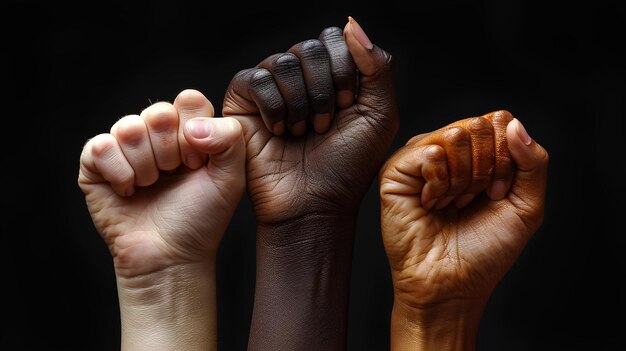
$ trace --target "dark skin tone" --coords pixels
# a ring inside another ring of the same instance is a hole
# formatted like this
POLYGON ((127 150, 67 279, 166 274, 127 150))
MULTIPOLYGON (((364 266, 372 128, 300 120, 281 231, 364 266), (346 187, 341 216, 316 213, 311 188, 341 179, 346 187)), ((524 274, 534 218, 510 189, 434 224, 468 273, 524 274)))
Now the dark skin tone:
POLYGON ((350 271, 356 218, 360 203, 382 164, 398 128, 398 118, 392 83, 391 55, 371 44, 355 21, 343 28, 326 28, 316 40, 308 40, 295 45, 286 53, 270 56, 255 67, 239 72, 232 80, 225 97, 223 115, 236 117, 242 124, 247 145, 247 190, 253 202, 257 221, 257 278, 249 350, 342 350, 346 348, 346 335, 350 271))

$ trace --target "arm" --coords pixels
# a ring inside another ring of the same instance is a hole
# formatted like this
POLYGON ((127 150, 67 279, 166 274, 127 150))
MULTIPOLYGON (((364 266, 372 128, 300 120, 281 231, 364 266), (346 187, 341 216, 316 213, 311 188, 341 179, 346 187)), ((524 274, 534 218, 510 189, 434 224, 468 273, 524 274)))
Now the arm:
POLYGON ((215 281, 215 263, 212 259, 211 262, 173 266, 138 279, 127 279, 117 276, 121 324, 121 350, 217 350, 217 323, 215 281))
POLYGON ((355 222, 348 218, 341 218, 319 215, 311 215, 286 223, 272 226, 260 225, 257 234, 259 242, 257 246, 257 280, 250 340, 250 350, 292 349, 340 350, 345 349, 352 250, 355 222), (278 241, 274 239, 288 237, 297 233, 297 241, 278 241))
POLYGON ((476 346, 476 336, 483 311, 492 291, 511 266, 542 222, 548 161, 547 151, 529 137, 521 123, 504 110, 482 116, 461 120, 434 132, 417 136, 394 154, 381 169, 379 182, 383 239, 391 269, 394 288, 394 303, 391 322, 391 350, 435 349, 440 350, 473 350, 476 346))
POLYGON ((403 303, 400 299, 395 299, 392 311, 390 326, 391 326, 391 350, 475 350, 476 346, 478 329, 486 301, 476 301, 452 302, 424 309, 416 309, 403 303))
POLYGON ((161 102, 148 107, 139 115, 129 115, 116 122, 109 133, 100 134, 87 142, 81 155, 78 183, 83 192, 94 224, 110 251, 114 261, 121 319, 121 350, 216 350, 215 259, 219 242, 244 190, 244 142, 240 124, 232 118, 213 119, 213 106, 200 92, 187 90, 180 93, 173 104, 161 102))
POLYGON ((342 350, 346 348, 346 336, 349 286, 355 225, 360 202, 376 175, 397 130, 398 122, 392 81, 391 55, 373 45, 352 19, 345 29, 326 28, 317 40, 309 40, 296 44, 286 53, 272 55, 253 68, 241 71, 233 78, 225 97, 223 114, 238 118, 243 127, 247 148, 247 187, 257 216, 257 275, 255 299, 249 343, 249 350, 342 350))

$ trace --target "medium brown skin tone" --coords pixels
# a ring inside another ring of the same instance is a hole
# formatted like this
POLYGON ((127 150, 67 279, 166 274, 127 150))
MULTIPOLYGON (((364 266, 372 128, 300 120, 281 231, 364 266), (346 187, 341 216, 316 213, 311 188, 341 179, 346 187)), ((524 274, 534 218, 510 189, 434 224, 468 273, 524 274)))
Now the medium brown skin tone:
POLYGON ((433 132, 416 136, 393 154, 381 169, 379 177, 382 235, 391 270, 395 297, 391 323, 391 350, 437 349, 442 350, 470 350, 475 348, 476 336, 482 311, 492 291, 520 254, 527 242, 540 226, 543 219, 548 160, 548 153, 529 136, 521 124, 507 111, 499 111, 483 116, 461 120, 433 132))
POLYGON ((253 202, 258 225, 257 240, 257 278, 249 350, 342 350, 346 348, 346 335, 350 271, 356 218, 360 202, 376 175, 398 128, 398 119, 392 84, 391 56, 380 48, 369 45, 357 24, 351 22, 343 31, 339 28, 326 28, 317 40, 309 40, 296 44, 286 53, 270 56, 256 67, 239 72, 233 79, 225 96, 223 115, 236 117, 242 124, 247 145, 247 190, 253 202), (357 78, 360 89, 356 91, 357 78))

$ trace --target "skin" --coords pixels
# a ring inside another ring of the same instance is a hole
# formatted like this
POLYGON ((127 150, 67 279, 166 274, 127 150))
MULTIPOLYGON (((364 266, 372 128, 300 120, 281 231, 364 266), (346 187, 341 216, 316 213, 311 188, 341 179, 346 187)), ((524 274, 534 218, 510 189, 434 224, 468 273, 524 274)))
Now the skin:
POLYGON ((548 162, 548 153, 528 135, 521 123, 506 111, 498 111, 486 115, 462 120, 432 132, 416 136, 392 155, 381 169, 379 178, 382 236, 391 269, 395 297, 391 322, 391 350, 435 349, 440 350, 471 350, 476 348, 476 336, 483 309, 496 285, 510 268, 543 220, 548 162))
POLYGON ((247 149, 247 190, 253 202, 257 223, 257 274, 254 306, 249 344, 250 350, 342 350, 346 348, 346 335, 349 283, 355 225, 359 204, 382 164, 399 125, 392 81, 391 55, 371 44, 356 22, 351 22, 342 30, 334 27, 325 29, 317 40, 309 40, 296 44, 286 53, 270 56, 255 67, 241 71, 233 79, 225 95, 223 115, 236 117, 243 126, 247 149), (360 89, 356 90, 357 78, 360 89))
POLYGON ((217 248, 230 219, 243 193, 245 185, 245 146, 241 125, 233 118, 212 118, 215 109, 199 91, 185 90, 178 95, 173 104, 162 102, 151 105, 138 115, 125 116, 112 126, 110 133, 103 133, 88 140, 81 154, 78 184, 83 193, 95 227, 109 248, 113 259, 118 289, 122 331, 121 350, 216 350, 215 261, 217 248))

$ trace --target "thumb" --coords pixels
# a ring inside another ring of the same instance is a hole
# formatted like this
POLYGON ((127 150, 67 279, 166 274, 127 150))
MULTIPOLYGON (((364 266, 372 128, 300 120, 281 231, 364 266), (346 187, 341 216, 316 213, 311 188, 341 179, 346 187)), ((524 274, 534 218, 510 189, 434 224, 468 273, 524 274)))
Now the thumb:
POLYGON ((543 216, 549 158, 547 151, 530 137, 523 125, 517 119, 513 119, 507 126, 506 132, 509 150, 517 168, 511 188, 507 196, 508 200, 520 211, 520 214, 532 231, 536 230, 543 220, 543 216))
POLYGON ((202 153, 209 155, 209 167, 214 167, 227 173, 237 175, 244 174, 245 168, 245 145, 241 124, 235 119, 230 117, 212 118, 199 117, 188 120, 185 124, 183 132, 186 140, 191 146, 202 153))
POLYGON ((373 44, 358 23, 350 16, 349 20, 344 29, 344 35, 348 48, 359 71, 360 76, 359 83, 359 90, 356 103, 368 106, 372 106, 380 113, 385 116, 395 119, 397 118, 397 111, 393 81, 393 77, 392 56, 381 48, 373 44))

